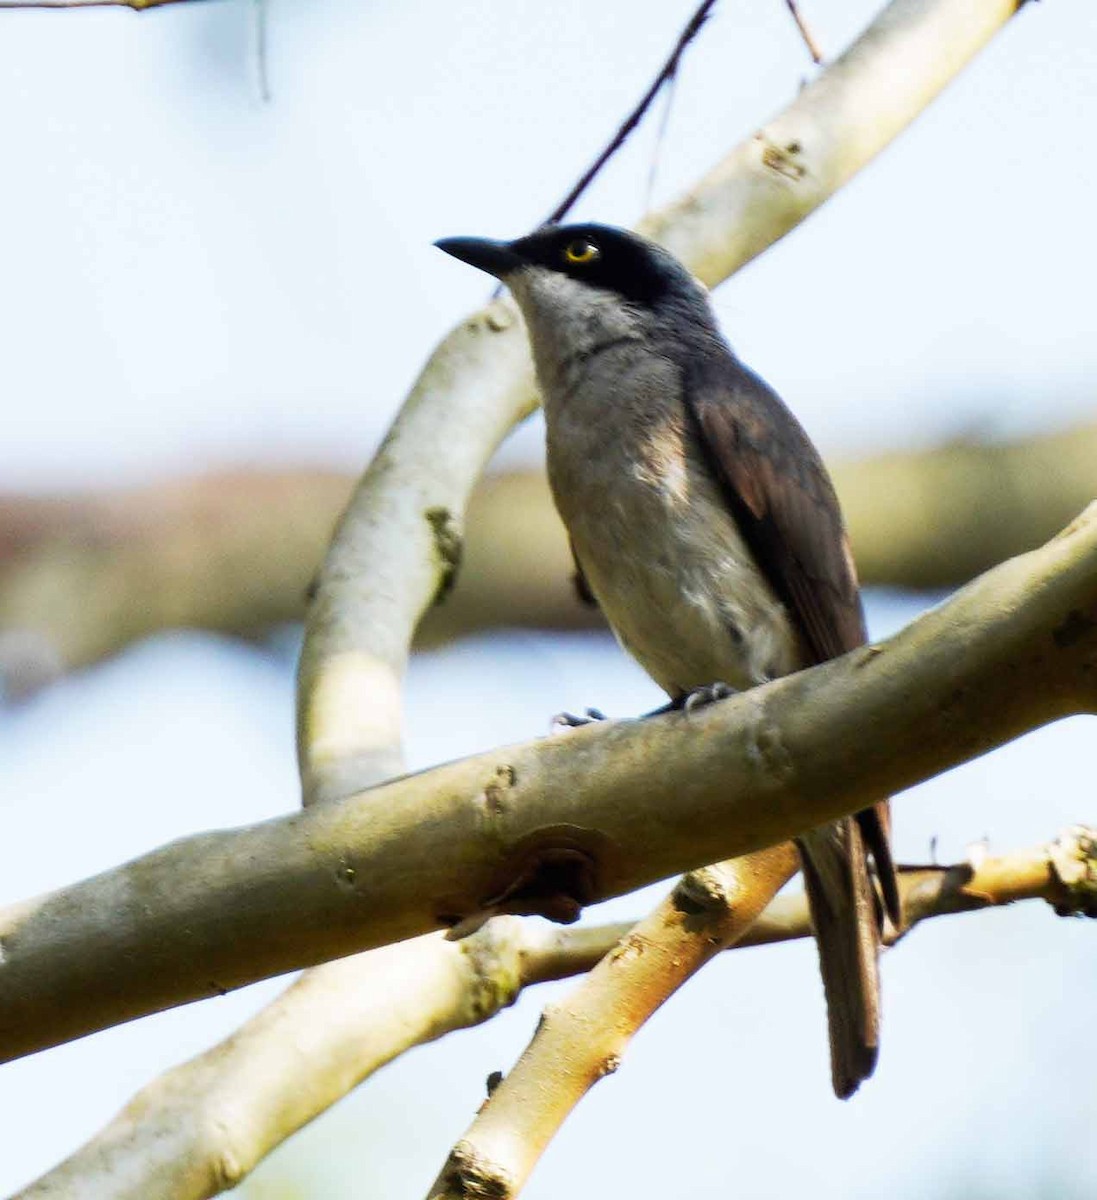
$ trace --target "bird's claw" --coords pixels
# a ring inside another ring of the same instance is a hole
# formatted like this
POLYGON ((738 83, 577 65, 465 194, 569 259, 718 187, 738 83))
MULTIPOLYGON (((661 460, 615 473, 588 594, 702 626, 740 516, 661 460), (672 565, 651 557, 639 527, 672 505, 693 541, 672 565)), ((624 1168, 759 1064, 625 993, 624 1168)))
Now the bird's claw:
POLYGON ((596 708, 589 707, 584 710, 585 715, 581 716, 567 712, 558 713, 552 718, 551 727, 551 732, 556 733, 568 729, 581 727, 589 724, 608 719, 602 711, 596 708))
POLYGON ((683 711, 688 715, 704 707, 716 702, 730 697, 736 694, 736 690, 725 683, 717 681, 711 684, 693 690, 685 698, 682 705, 683 711))

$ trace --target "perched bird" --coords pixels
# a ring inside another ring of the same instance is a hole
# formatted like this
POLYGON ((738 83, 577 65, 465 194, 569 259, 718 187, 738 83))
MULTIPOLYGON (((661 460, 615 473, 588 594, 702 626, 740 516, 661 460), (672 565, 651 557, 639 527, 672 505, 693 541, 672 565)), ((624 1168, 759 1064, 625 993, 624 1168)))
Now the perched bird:
MULTIPOLYGON (((438 248, 502 280, 510 288, 527 324, 546 419, 549 480, 570 538, 580 583, 599 604, 619 641, 678 705, 720 693, 721 685, 748 688, 850 651, 867 639, 857 580, 836 496, 819 454, 798 422, 771 388, 739 361, 721 336, 705 290, 670 253, 630 232, 593 223, 543 229, 509 243, 476 238, 444 238, 438 248)), ((887 801, 797 839, 819 952, 828 1011, 834 1090, 844 1099, 872 1072, 877 1059, 879 1022, 878 955, 884 909, 899 924, 899 899, 889 842, 887 801), (871 855, 879 892, 868 869, 871 855)))

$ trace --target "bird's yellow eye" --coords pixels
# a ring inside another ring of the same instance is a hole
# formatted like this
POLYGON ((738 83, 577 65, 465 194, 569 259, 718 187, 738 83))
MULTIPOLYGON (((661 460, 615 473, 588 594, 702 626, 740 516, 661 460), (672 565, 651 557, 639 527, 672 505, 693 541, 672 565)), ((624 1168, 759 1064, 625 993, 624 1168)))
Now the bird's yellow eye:
POLYGON ((579 239, 568 244, 564 251, 564 258, 568 263, 579 265, 590 263, 600 257, 600 251, 594 243, 585 239, 579 239))

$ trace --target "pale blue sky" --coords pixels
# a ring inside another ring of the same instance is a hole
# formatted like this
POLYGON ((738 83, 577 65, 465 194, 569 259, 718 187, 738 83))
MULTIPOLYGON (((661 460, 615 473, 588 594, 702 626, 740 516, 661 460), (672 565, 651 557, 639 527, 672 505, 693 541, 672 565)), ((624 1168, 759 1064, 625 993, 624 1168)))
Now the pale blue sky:
MULTIPOLYGON (((5 397, 0 486, 38 489, 151 478, 165 471, 240 460, 362 463, 431 345, 486 289, 429 245, 446 233, 518 234, 550 208, 641 90, 693 3, 566 0, 547 5, 271 1, 271 105, 261 104, 255 85, 250 3, 221 0, 149 13, 0 13, 0 104, 3 152, 0 394, 5 397)), ((830 1097, 820 988, 810 946, 743 952, 710 968, 643 1031, 618 1075, 599 1086, 553 1146, 526 1193, 533 1200, 564 1195, 815 1197, 1013 1197, 1089 1195, 1097 1188, 1096 1102, 1081 1059, 1097 977, 1092 928, 1031 907, 926 927, 886 959, 885 1045, 877 1077, 847 1106, 830 1097)), ((1034 3, 896 147, 822 212, 721 290, 716 300, 731 341, 781 390, 831 456, 968 432, 1006 433, 1093 415, 1096 161, 1089 151, 1097 73, 1097 11, 1081 0, 1034 3)), ((294 807, 290 657, 194 634, 165 636, 0 717, 0 901, 49 889, 194 830, 253 821, 294 807)), ((258 1200, 268 1179, 295 1178, 309 1197, 418 1197, 480 1100, 487 1073, 510 1065, 553 989, 540 989, 490 1025, 407 1056, 279 1153, 244 1191, 258 1200)), ((595 703, 618 715, 651 706, 655 690, 604 638, 514 636, 477 639, 416 660, 408 687, 409 752, 416 767, 544 732, 551 712, 595 703)), ((151 1075, 226 1033, 280 986, 274 983, 132 1024, 0 1069, 0 1194, 37 1174, 95 1130, 151 1075)), ((1078 720, 1053 727, 897 800, 897 840, 902 856, 923 859, 935 834, 946 858, 986 835, 1001 849, 1042 841, 1073 820, 1093 818, 1092 725, 1078 720)), ((791 96, 808 66, 780 0, 720 4, 678 87, 654 195, 665 200, 791 96)), ((644 209, 652 134, 646 130, 582 206, 581 215, 627 224, 644 209)), ((876 7, 866 1, 800 0, 826 49, 836 48, 876 7)), ((875 635, 899 626, 923 601, 875 595, 869 603, 875 635)), ((503 457, 530 462, 540 451, 533 421, 503 457)), ((647 900, 633 897, 612 911, 639 913, 647 900)))

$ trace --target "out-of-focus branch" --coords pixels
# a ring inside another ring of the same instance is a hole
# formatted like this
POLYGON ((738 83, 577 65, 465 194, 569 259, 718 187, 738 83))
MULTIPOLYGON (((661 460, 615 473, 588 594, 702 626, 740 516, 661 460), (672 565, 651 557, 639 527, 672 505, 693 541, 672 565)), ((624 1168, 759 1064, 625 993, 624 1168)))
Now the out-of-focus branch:
MULTIPOLYGON (((228 472, 120 491, 57 498, 0 497, 0 629, 9 643, 20 634, 52 649, 60 668, 69 669, 86 666, 157 630, 179 625, 245 635, 302 615, 308 581, 317 568, 335 515, 350 493, 350 479, 340 474, 304 470, 271 472, 228 472)), ((8 669, 9 686, 28 689, 42 674, 28 661, 24 677, 8 669)), ((5 651, 0 643, 0 671, 5 651)))
MULTIPOLYGON (((250 637, 305 615, 307 589, 319 570, 333 524, 353 492, 354 479, 338 472, 304 469, 224 472, 112 492, 54 497, 0 497, 0 678, 15 695, 30 693, 57 673, 88 666, 165 627, 199 628, 250 637)), ((479 486, 468 510, 466 546, 456 588, 429 613, 419 641, 427 645, 485 626, 586 627, 598 621, 575 601, 564 534, 540 474, 492 476, 479 486)))
MULTIPOLYGON (((270 626, 302 618, 308 584, 317 571, 331 526, 354 487, 351 477, 334 472, 305 470, 214 474, 112 493, 54 498, 0 498, 0 674, 12 691, 31 691, 56 673, 89 665, 156 631, 176 625, 254 637, 270 626)), ((1002 559, 1039 545, 1097 494, 1097 425, 1010 442, 959 442, 914 452, 896 452, 833 467, 863 583, 940 589, 959 585, 1002 559)), ((530 471, 488 476, 478 487, 467 510, 464 558, 453 591, 427 614, 416 640, 425 647, 474 630, 506 625, 558 629, 597 627, 601 616, 575 600, 566 536, 554 510, 543 473, 530 471)))
POLYGON ((137 12, 174 3, 189 2, 196 2, 196 0, 0 0, 0 9, 64 9, 110 7, 125 7, 137 12))
POLYGON ((918 452, 895 452, 838 467, 837 482, 849 522, 859 572, 867 583, 933 589, 955 586, 990 568, 993 564, 1041 543, 1097 495, 1097 424, 1009 442, 958 441, 918 452))
MULTIPOLYGON (((17 1200, 63 1200, 79 1192, 84 1200, 145 1200, 152 1195, 209 1196, 238 1182, 285 1134, 307 1122, 328 1097, 316 1082, 334 1077, 341 1094, 407 1048, 484 1021, 515 1000, 520 988, 589 971, 633 929, 632 923, 563 928, 501 916, 461 943, 432 934, 309 972, 290 993, 225 1042, 216 1061, 205 1053, 151 1082, 88 1144, 18 1195, 17 1200), (284 1001, 294 996, 325 1013, 325 1023, 302 1020, 284 1001), (293 1088, 271 1088, 270 1080, 294 1079, 293 1088), (241 1119, 241 1097, 251 1098, 247 1119, 241 1119), (200 1119, 194 1120, 196 1098, 201 1096, 200 1119)), ((927 918, 1040 898, 1060 912, 1097 916, 1097 832, 1078 826, 1047 847, 953 865, 899 868, 907 928, 927 918)), ((809 937, 811 929, 804 895, 778 896, 734 945, 739 948, 809 937)))
POLYGON ((1047 722, 1097 708, 1097 509, 1096 505, 1045 547, 997 567, 892 638, 689 714, 673 713, 642 721, 605 722, 468 758, 261 825, 188 838, 88 880, 0 913, 0 1053, 9 1058, 127 1019, 305 965, 415 936, 488 908, 560 914, 701 864, 754 852, 867 805, 1047 722))
MULTIPOLYGON (((26 1195, 144 1200, 152 1194, 201 1200, 234 1186, 276 1145, 348 1092, 356 1083, 403 1050, 494 1012, 506 1000, 493 1000, 497 971, 490 969, 516 932, 505 924, 464 947, 428 936, 314 967, 230 1038, 152 1083, 103 1133, 31 1188, 26 1195), (419 999, 415 1013, 392 1003, 394 990, 419 999)), ((446 554, 469 492, 498 439, 522 414, 467 377, 487 348, 475 344, 509 327, 507 310, 494 308, 472 319, 440 347, 354 494, 321 577, 301 671, 306 744, 301 757, 305 801, 332 801, 351 777, 360 788, 401 771, 400 721, 402 677, 416 621, 453 569, 446 554), (352 706, 349 729, 353 755, 334 757, 334 770, 326 770, 323 738, 307 739, 318 683, 352 706)), ((330 842, 325 853, 336 853, 328 883, 349 898, 356 890, 356 867, 330 842)), ((301 849, 323 851, 323 844, 306 831, 301 849)), ((304 595, 305 577, 290 583, 296 598, 304 595)))
MULTIPOLYGON (((633 1035, 670 996, 721 949, 806 937, 812 932, 805 895, 775 898, 758 918, 762 902, 797 868, 796 854, 788 844, 688 874, 650 916, 633 926, 617 926, 588 931, 588 949, 604 949, 590 973, 565 1001, 547 1010, 530 1043, 511 1072, 497 1086, 447 1160, 430 1193, 432 1200, 471 1200, 484 1196, 510 1200, 518 1194, 552 1137, 594 1084, 616 1069, 633 1035)), ((1038 850, 941 867, 899 868, 905 925, 902 934, 929 917, 976 910, 1040 896, 1062 914, 1097 916, 1097 832, 1080 825, 1038 850)))

